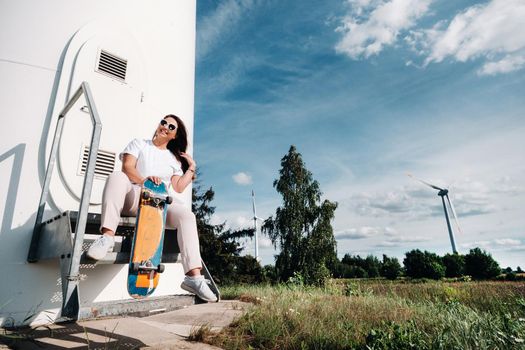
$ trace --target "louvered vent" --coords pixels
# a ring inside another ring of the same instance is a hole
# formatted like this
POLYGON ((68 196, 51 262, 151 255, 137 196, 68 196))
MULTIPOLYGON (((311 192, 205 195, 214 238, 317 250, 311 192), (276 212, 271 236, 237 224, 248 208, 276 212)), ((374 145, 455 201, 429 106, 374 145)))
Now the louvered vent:
POLYGON ((127 68, 127 60, 114 55, 101 49, 97 66, 97 72, 108 75, 118 80, 125 81, 127 68))
MULTIPOLYGON (((108 177, 114 170, 116 157, 116 154, 112 152, 101 150, 99 149, 97 156, 95 168, 95 177, 104 179, 108 177)), ((88 146, 83 146, 79 169, 79 175, 84 176, 87 168, 88 159, 90 147, 88 146)))

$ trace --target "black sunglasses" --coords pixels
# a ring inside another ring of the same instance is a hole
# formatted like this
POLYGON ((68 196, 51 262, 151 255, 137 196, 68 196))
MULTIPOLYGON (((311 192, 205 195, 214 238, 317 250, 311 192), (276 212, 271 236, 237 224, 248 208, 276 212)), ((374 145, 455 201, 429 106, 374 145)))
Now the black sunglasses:
POLYGON ((168 129, 171 131, 173 131, 178 127, 175 125, 167 122, 167 121, 163 119, 160 121, 160 125, 164 126, 168 125, 168 129))

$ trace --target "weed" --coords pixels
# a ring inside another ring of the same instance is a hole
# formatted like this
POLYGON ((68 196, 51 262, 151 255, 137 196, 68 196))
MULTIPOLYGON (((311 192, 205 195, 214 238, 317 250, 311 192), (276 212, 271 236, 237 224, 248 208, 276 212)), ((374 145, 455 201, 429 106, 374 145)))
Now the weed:
POLYGON ((193 341, 200 342, 204 342, 209 341, 212 336, 213 333, 209 324, 205 324, 198 327, 194 327, 190 332, 190 335, 188 336, 188 340, 193 341))

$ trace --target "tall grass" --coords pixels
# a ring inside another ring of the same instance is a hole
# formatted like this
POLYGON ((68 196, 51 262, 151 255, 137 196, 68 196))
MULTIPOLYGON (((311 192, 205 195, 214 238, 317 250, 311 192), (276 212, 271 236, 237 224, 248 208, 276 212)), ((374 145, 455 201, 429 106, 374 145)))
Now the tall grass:
POLYGON ((219 334, 199 332, 200 339, 227 349, 463 349, 525 349, 525 284, 491 283, 441 283, 437 282, 414 284, 391 283, 382 281, 370 282, 336 281, 323 288, 284 285, 276 286, 236 286, 222 288, 224 298, 234 298, 252 302, 257 304, 237 321, 219 334))
POLYGON ((356 282, 352 282, 352 280, 341 280, 333 282, 344 288, 351 286, 356 289, 369 292, 375 295, 396 296, 412 301, 453 302, 455 301, 478 310, 489 311, 501 311, 505 310, 509 311, 513 309, 520 298, 525 300, 525 282, 496 282, 492 281, 472 282, 451 282, 429 281, 425 280, 412 282, 408 281, 360 280, 356 282))

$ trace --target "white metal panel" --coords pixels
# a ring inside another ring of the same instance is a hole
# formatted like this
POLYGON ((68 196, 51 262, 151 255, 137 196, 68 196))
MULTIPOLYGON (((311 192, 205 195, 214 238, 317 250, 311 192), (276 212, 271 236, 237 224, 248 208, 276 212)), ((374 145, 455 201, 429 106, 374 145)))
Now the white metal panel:
MULTIPOLYGON (((76 89, 84 80, 89 82, 103 127, 99 149, 117 154, 115 169, 120 170, 121 164, 117 157, 134 133, 145 128, 144 119, 139 113, 144 94, 147 92, 147 82, 145 77, 143 61, 135 39, 123 28, 110 23, 96 21, 85 26, 76 33, 69 46, 64 61, 64 67, 61 71, 55 108, 58 113, 63 103, 63 94, 67 95, 65 100, 69 99, 76 89), (98 58, 102 49, 128 61, 125 82, 97 71, 98 58)), ((59 149, 58 170, 60 175, 53 178, 51 193, 54 202, 60 210, 77 209, 79 205, 84 177, 78 170, 81 161, 84 146, 89 145, 92 129, 88 113, 82 111, 86 103, 81 99, 70 112, 65 121, 63 134, 59 149)), ((90 202, 94 205, 90 208, 90 212, 99 212, 102 196, 105 179, 96 177, 90 202)), ((48 148, 51 144, 53 135, 49 134, 48 148)))
MULTIPOLYGON (((113 124, 111 137, 123 146, 133 137, 150 137, 162 115, 173 112, 183 118, 188 128, 191 146, 193 138, 193 117, 195 26, 195 0, 176 1, 168 0, 147 1, 92 0, 88 1, 51 0, 43 2, 34 0, 0 1, 0 116, 2 123, 0 130, 0 253, 0 273, 2 277, 0 288, 0 324, 19 324, 33 314, 39 316, 30 320, 36 324, 52 321, 61 303, 60 275, 57 261, 28 264, 26 260, 47 160, 46 146, 49 132, 53 132, 56 124, 56 115, 67 100, 70 90, 76 90, 82 77, 73 75, 70 84, 61 84, 62 74, 77 72, 72 64, 77 61, 66 56, 71 52, 77 54, 90 45, 103 40, 103 33, 92 32, 83 38, 79 30, 95 23, 111 23, 116 30, 108 35, 127 36, 143 65, 144 86, 135 85, 117 98, 136 97, 139 91, 146 91, 132 118, 139 118, 137 123, 124 123, 121 118, 113 124), (78 39, 77 51, 71 49, 78 39)), ((80 294, 82 305, 88 305, 95 300, 106 301, 127 297, 122 279, 126 273, 126 265, 106 265, 80 271, 87 277, 81 284, 80 294)), ((166 268, 156 295, 177 294, 183 275, 179 263, 166 268)), ((89 80, 96 102, 106 87, 98 88, 97 78, 89 80)), ((59 213, 55 206, 47 206, 46 217, 59 213)), ((190 205, 191 191, 187 190, 182 197, 190 205)), ((99 109, 112 109, 105 105, 101 100, 99 109)), ((103 129, 114 121, 108 119, 103 125, 103 129)), ((53 195, 58 197, 59 189, 53 188, 53 195)), ((82 54, 78 62, 90 56, 82 54)))

